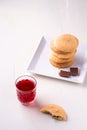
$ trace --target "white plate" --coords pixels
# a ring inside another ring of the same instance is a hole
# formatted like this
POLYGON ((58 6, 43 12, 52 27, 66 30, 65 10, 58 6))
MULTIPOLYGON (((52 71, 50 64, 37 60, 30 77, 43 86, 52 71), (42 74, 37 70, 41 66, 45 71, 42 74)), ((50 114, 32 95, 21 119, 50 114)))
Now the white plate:
MULTIPOLYGON (((83 83, 86 73, 87 67, 87 45, 85 44, 79 44, 79 46, 77 52, 75 56, 75 64, 74 62, 73 67, 75 66, 79 68, 79 76, 71 76, 70 78, 66 78, 60 77, 58 73, 60 69, 58 69, 52 66, 49 61, 49 54, 50 48, 49 46, 50 40, 49 40, 43 36, 40 41, 40 43, 39 43, 37 48, 32 58, 28 67, 28 71, 32 73, 34 73, 39 75, 46 76, 53 78, 64 80, 77 83, 83 83)), ((67 68, 64 70, 68 69, 70 68, 67 68)))

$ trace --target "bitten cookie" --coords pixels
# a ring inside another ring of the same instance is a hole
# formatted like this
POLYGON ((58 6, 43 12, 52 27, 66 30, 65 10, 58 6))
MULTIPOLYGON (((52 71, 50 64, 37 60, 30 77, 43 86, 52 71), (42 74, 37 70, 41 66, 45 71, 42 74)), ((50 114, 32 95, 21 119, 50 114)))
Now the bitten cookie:
POLYGON ((54 118, 58 120, 66 120, 67 118, 67 116, 65 110, 60 106, 53 104, 49 104, 44 106, 39 110, 44 113, 48 113, 54 118))

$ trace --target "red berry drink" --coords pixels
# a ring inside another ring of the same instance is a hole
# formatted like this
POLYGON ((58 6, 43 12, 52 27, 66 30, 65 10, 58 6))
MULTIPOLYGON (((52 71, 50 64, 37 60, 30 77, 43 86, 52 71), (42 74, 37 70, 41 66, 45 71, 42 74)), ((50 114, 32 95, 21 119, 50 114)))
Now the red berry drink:
POLYGON ((19 77, 16 81, 16 88, 18 100, 24 105, 28 105, 30 103, 35 99, 36 93, 36 87, 37 83, 34 77, 25 75, 26 76, 23 76, 19 77))

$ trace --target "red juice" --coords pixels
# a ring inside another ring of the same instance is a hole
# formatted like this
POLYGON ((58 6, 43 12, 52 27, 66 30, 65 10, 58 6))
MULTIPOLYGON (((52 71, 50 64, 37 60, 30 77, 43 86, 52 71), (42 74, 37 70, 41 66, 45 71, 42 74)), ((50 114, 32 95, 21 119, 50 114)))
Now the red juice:
POLYGON ((36 95, 36 81, 33 77, 33 80, 32 77, 28 76, 27 80, 25 77, 23 80, 23 78, 19 80, 16 82, 17 94, 18 100, 23 104, 27 104, 33 101, 36 95))
POLYGON ((31 82, 33 81, 26 79, 22 79, 24 80, 19 81, 16 85, 17 88, 22 91, 28 91, 34 89, 35 85, 34 86, 34 82, 31 82))

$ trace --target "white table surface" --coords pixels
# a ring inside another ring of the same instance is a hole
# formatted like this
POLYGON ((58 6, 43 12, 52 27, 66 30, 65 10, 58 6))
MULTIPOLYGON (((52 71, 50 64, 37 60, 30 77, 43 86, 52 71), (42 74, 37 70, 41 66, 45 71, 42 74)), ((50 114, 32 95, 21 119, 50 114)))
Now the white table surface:
POLYGON ((17 0, 13 1, 7 0, 8 1, 0 1, 0 61, 0 84, 1 82, 0 89, 0 130, 43 130, 47 129, 52 130, 83 130, 87 130, 87 74, 85 80, 83 84, 79 84, 58 80, 51 79, 46 77, 36 76, 35 77, 37 80, 37 94, 35 102, 28 107, 22 106, 17 99, 16 95, 15 86, 15 79, 19 76, 23 74, 28 74, 27 69, 30 59, 42 35, 46 35, 48 37, 55 37, 63 33, 71 33, 78 37, 81 44, 87 44, 87 1, 85 0, 27 0, 17 0), (44 104, 54 103, 62 106, 65 110, 68 116, 68 120, 63 122, 54 120, 48 115, 43 114, 39 112, 40 109, 44 104))

